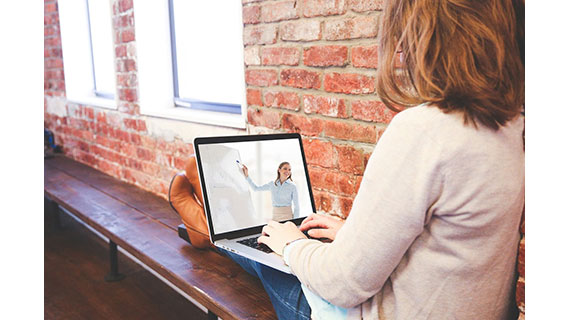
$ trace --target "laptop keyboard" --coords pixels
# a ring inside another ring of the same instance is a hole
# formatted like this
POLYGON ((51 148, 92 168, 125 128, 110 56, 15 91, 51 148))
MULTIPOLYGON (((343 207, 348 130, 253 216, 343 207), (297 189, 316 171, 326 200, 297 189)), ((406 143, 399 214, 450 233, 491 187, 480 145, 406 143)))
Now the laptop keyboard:
POLYGON ((237 241, 237 242, 247 246, 264 252, 269 253, 273 252, 267 245, 258 243, 257 241, 258 237, 257 236, 255 237, 249 238, 237 241))

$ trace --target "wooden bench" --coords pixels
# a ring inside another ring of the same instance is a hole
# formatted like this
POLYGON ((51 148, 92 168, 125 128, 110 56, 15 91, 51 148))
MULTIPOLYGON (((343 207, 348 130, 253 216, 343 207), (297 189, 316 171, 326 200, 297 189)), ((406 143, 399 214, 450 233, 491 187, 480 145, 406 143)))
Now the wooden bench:
POLYGON ((117 263, 117 246, 122 248, 172 285, 208 309, 208 318, 239 319, 277 319, 271 303, 260 282, 243 270, 231 260, 211 250, 199 250, 194 248, 178 236, 177 229, 181 221, 179 217, 164 199, 63 156, 58 156, 44 161, 44 194, 49 203, 53 204, 53 209, 61 207, 109 240, 111 268, 107 280, 120 280, 117 263))

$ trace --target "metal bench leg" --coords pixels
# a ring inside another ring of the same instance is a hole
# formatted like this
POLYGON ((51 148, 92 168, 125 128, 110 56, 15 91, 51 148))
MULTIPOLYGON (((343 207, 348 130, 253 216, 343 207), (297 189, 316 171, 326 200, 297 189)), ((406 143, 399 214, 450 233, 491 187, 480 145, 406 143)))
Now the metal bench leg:
POLYGON ((208 320, 217 320, 218 318, 218 316, 214 313, 212 311, 208 310, 208 320))
POLYGON ((125 275, 118 272, 118 257, 117 246, 114 242, 110 240, 109 243, 110 265, 110 271, 105 277, 105 281, 110 282, 114 282, 119 281, 125 278, 125 275))
POLYGON ((61 230, 62 228, 59 211, 59 205, 54 201, 46 197, 45 199, 46 203, 45 210, 48 212, 51 219, 51 222, 55 230, 61 230))

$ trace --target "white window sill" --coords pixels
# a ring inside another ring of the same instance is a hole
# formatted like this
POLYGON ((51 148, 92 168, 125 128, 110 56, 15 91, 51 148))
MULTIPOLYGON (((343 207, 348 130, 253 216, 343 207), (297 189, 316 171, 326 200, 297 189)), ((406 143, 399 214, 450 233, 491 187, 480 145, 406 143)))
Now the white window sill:
POLYGON ((146 110, 142 112, 145 115, 163 118, 204 124, 234 128, 242 129, 246 129, 246 122, 244 116, 240 114, 233 114, 200 110, 194 110, 178 107, 169 108, 150 110, 146 110))
POLYGON ((103 108, 115 110, 117 109, 117 104, 115 99, 102 98, 95 96, 73 97, 68 96, 67 99, 68 102, 103 108))

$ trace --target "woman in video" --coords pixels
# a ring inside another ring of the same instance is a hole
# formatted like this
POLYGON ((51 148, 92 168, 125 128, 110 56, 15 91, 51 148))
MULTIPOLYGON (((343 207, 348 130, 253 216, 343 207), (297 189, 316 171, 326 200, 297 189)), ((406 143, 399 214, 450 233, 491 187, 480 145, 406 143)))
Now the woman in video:
POLYGON ((278 166, 277 173, 277 177, 275 181, 271 181, 261 186, 256 185, 249 176, 247 167, 243 165, 242 169, 246 179, 254 191, 271 191, 273 211, 272 218, 273 221, 280 221, 289 220, 295 217, 299 217, 299 204, 297 188, 293 182, 291 176, 291 165, 287 162, 283 162, 278 166), (292 210, 292 203, 294 206, 294 214, 292 210))

